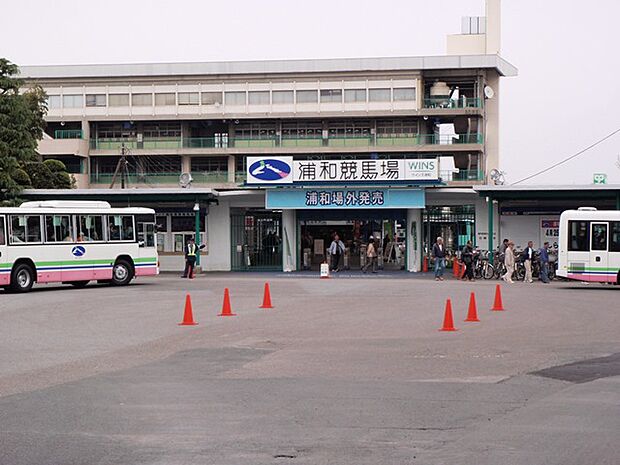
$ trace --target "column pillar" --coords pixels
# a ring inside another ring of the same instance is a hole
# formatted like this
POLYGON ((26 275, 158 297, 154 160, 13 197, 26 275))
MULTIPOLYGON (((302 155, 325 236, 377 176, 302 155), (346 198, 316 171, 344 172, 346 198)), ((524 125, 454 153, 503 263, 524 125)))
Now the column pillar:
POLYGON ((195 231, 196 255, 196 266, 200 266, 200 250, 199 246, 201 245, 200 234, 200 212, 199 203, 197 199, 193 208, 195 215, 195 231))
POLYGON ((282 237, 283 269, 284 272, 290 272, 297 269, 297 235, 296 214, 296 210, 282 210, 282 237))
POLYGON ((494 248, 493 244, 494 228, 494 217, 493 200, 489 197, 487 197, 488 215, 488 241, 489 259, 489 263, 493 264, 493 253, 494 248))
POLYGON ((236 172, 236 160, 234 155, 229 155, 228 158, 228 163, 227 182, 230 183, 235 183, 236 179, 235 180, 236 172))
POLYGON ((422 209, 407 209, 407 236, 406 248, 407 254, 407 262, 406 267, 408 272, 417 272, 421 271, 422 251, 422 209))

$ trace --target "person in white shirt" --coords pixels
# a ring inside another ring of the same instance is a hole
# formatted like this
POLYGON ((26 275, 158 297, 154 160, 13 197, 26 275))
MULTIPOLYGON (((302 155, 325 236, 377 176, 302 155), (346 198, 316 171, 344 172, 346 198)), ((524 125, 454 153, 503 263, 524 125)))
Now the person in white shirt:
POLYGON ((339 235, 336 233, 331 244, 329 248, 329 253, 331 257, 332 261, 332 271, 337 272, 339 271, 339 267, 340 259, 341 255, 343 255, 345 251, 344 243, 340 240, 339 235))

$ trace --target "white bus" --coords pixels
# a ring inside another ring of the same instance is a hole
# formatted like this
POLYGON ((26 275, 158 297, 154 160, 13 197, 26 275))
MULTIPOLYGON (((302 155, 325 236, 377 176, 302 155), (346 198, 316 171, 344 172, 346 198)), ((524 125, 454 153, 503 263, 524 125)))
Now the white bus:
POLYGON ((63 282, 82 288, 91 281, 108 282, 115 285, 127 285, 135 276, 154 275, 159 273, 154 210, 145 208, 112 208, 109 203, 97 201, 42 201, 38 202, 26 202, 16 208, 0 208, 0 286, 16 292, 28 292, 35 283, 63 282))
POLYGON ((556 274, 569 279, 591 282, 604 282, 620 284, 620 211, 598 211, 594 208, 581 208, 577 210, 567 210, 562 213, 560 219, 558 269, 556 274))

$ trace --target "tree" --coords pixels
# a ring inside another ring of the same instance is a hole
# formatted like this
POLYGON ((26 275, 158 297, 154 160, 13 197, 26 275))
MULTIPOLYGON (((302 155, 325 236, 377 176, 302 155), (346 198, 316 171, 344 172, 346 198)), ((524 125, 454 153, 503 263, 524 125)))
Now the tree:
POLYGON ((18 78, 19 71, 18 66, 0 57, 0 201, 15 199, 23 187, 46 185, 50 188, 73 187, 72 179, 62 163, 44 166, 37 152, 38 141, 42 138, 47 110, 47 96, 41 86, 35 85, 20 94, 20 90, 24 85, 24 81, 18 78))

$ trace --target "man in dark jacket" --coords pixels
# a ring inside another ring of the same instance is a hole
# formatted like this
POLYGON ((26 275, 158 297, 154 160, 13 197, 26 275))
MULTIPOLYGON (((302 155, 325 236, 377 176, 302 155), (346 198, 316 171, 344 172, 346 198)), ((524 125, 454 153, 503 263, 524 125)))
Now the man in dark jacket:
POLYGON ((531 283, 533 282, 532 277, 532 262, 534 258, 534 254, 533 243, 532 241, 528 241, 527 246, 523 252, 522 259, 524 264, 525 270, 525 275, 524 282, 531 283))
POLYGON ((540 278, 543 283, 549 283, 549 279, 548 275, 549 269, 549 257, 548 252, 549 242, 545 242, 539 251, 541 265, 540 278))
POLYGON ((194 268, 196 263, 198 250, 205 248, 205 245, 200 245, 199 247, 195 244, 195 240, 192 236, 188 241, 185 247, 185 269, 182 278, 194 279, 194 268))
POLYGON ((445 268, 445 259, 446 253, 445 248, 442 237, 437 237, 436 243, 433 245, 432 252, 432 256, 434 259, 434 265, 435 277, 436 281, 443 281, 443 276, 445 268))

